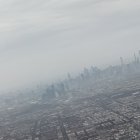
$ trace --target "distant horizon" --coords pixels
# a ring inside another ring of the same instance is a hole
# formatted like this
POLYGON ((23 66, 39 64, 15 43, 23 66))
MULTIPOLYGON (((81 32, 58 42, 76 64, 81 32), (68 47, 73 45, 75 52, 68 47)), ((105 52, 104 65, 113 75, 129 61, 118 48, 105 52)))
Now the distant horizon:
MULTIPOLYGON (((107 65, 101 66, 91 65, 86 67, 86 66, 81 68, 79 71, 75 72, 70 72, 70 71, 65 73, 63 76, 52 80, 52 82, 50 79, 50 82, 43 80, 45 81, 39 81, 33 84, 33 83, 28 86, 20 86, 16 88, 11 88, 11 89, 6 91, 6 90, 1 91, 3 90, 0 91, 0 92, 4 92, 2 93, 0 93, 1 96, 3 93, 7 93, 5 94, 9 95, 9 93, 13 93, 12 95, 16 93, 14 92, 18 92, 27 91, 25 90, 29 91, 38 87, 39 86, 46 86, 44 85, 48 86, 52 84, 57 83, 61 81, 63 81, 69 77, 67 77, 69 73, 73 79, 74 78, 78 76, 79 74, 83 72, 84 68, 90 69, 92 66, 95 67, 99 68, 100 70, 104 70, 111 66, 121 66, 121 62, 120 58, 122 58, 120 57, 117 59, 119 60, 118 63, 114 64, 112 63, 111 65, 111 63, 107 65)), ((140 61, 140 57, 139 50, 136 52, 138 53, 134 52, 132 56, 131 54, 131 57, 127 58, 122 57, 123 58, 124 64, 125 65, 133 62, 134 60, 134 53, 138 59, 139 58, 140 61)))

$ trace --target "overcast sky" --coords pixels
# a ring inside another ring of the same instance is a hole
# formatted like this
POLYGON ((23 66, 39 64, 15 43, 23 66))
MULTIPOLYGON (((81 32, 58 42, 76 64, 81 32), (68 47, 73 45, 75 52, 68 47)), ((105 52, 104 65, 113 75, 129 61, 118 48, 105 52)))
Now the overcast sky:
POLYGON ((27 86, 45 81, 48 82, 58 79, 66 75, 67 72, 74 73, 80 71, 84 66, 96 65, 102 67, 111 64, 119 63, 119 57, 123 56, 126 58, 131 56, 140 49, 140 0, 0 0, 0 90, 5 90, 15 88, 22 86, 27 86))

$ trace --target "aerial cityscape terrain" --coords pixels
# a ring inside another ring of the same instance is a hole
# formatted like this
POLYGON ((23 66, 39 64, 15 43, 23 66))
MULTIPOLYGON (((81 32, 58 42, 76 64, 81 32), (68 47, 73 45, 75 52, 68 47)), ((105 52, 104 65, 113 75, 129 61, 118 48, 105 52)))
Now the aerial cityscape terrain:
POLYGON ((0 0, 0 140, 140 140, 140 45, 140 0, 0 0))
POLYGON ((101 70, 95 67, 91 67, 90 69, 86 69, 78 76, 73 79, 69 73, 68 76, 65 80, 46 87, 38 87, 37 93, 33 92, 26 94, 18 94, 9 96, 5 96, 1 98, 0 115, 0 140, 140 140, 140 67, 139 56, 134 55, 134 61, 128 64, 123 63, 123 58, 121 58, 121 65, 111 66, 103 70, 101 70))

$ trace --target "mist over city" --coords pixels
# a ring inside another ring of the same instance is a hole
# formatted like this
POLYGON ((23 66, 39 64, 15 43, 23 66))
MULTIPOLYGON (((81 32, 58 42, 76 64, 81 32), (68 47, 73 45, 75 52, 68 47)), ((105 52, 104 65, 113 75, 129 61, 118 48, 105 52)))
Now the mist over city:
POLYGON ((140 38, 140 0, 122 0, 19 0, 0 0, 0 140, 140 140, 140 38))
POLYGON ((48 83, 53 82, 56 80, 65 78, 68 72, 75 74, 77 74, 85 67, 89 67, 92 65, 99 66, 100 68, 115 64, 119 64, 119 58, 122 56, 129 59, 133 57, 133 53, 139 51, 139 25, 140 21, 139 17, 140 9, 139 10, 140 2, 137 0, 134 2, 131 0, 122 0, 124 1, 116 0, 86 0, 88 1, 82 0, 40 0, 41 1, 33 0, 7 0, 9 1, 1 0, 0 9, 1 13, 0 17, 1 21, 0 28, 0 62, 1 66, 0 73, 0 83, 1 85, 0 90, 5 91, 13 90, 46 82, 48 83))

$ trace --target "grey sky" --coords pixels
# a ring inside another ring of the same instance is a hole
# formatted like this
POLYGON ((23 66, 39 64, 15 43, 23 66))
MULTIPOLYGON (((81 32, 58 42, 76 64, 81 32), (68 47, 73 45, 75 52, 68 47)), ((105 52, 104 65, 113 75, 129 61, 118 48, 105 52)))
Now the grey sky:
POLYGON ((52 81, 55 79, 65 76, 67 72, 77 72, 83 68, 83 67, 92 65, 103 66, 115 63, 119 63, 119 57, 122 56, 127 57, 133 55, 133 52, 140 50, 140 38, 140 0, 65 0, 0 0, 0 66, 1 64, 0 73, 0 89, 2 90, 14 88, 21 86, 29 86, 30 84, 34 84, 45 81, 52 81))

